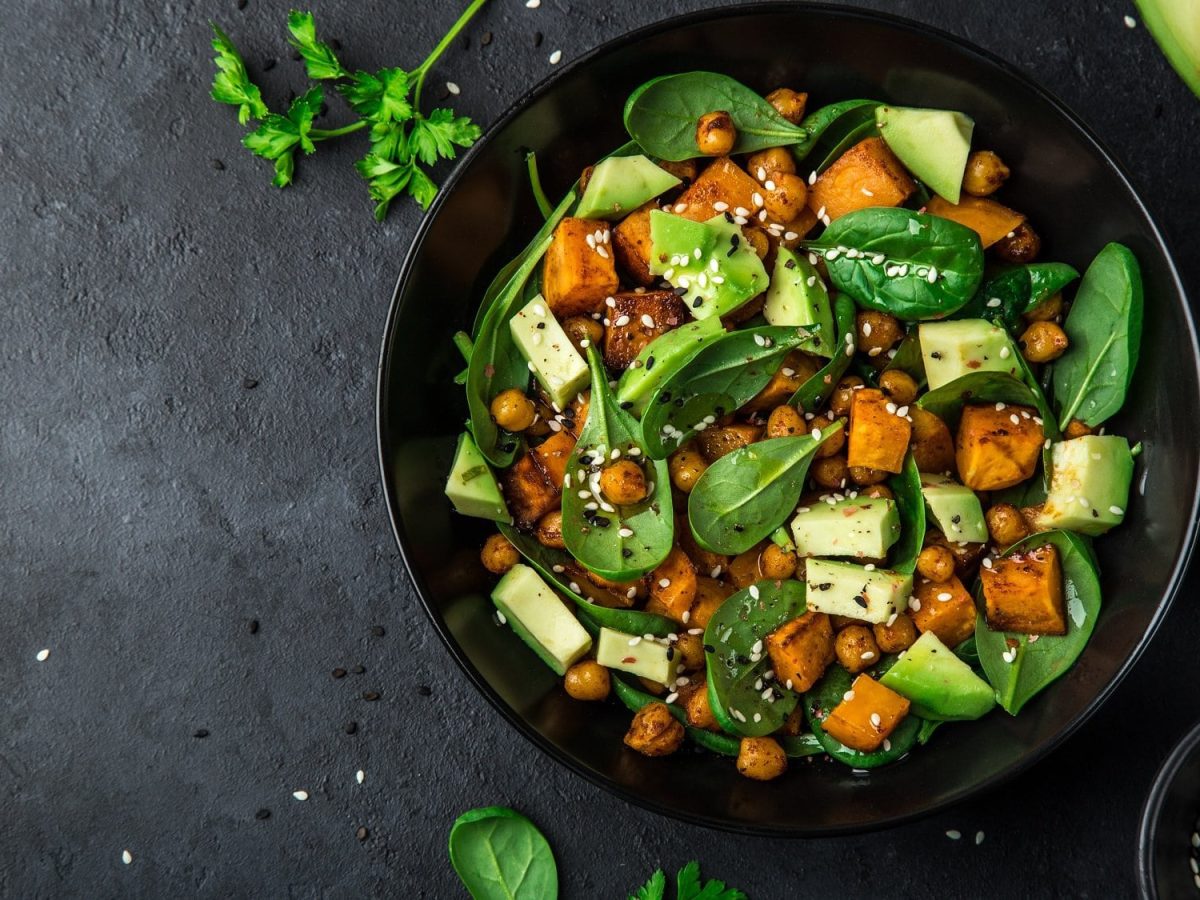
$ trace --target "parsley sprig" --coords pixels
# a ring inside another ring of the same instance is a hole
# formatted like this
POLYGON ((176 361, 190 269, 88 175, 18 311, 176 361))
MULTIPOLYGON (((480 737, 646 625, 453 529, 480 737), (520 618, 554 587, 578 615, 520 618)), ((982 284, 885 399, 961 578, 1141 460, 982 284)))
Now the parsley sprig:
POLYGON ((281 188, 293 183, 296 150, 312 155, 317 143, 367 129, 369 137, 369 151, 355 165, 375 203, 375 219, 383 220, 393 199, 408 194, 425 210, 436 196, 437 186, 424 169, 443 159, 454 160, 460 148, 468 148, 480 137, 480 128, 467 117, 458 116, 449 108, 435 108, 425 115, 420 106, 422 86, 436 61, 487 0, 473 0, 433 50, 416 69, 384 68, 371 72, 345 69, 331 46, 319 40, 313 14, 292 10, 288 18, 289 44, 301 54, 310 80, 332 83, 359 119, 336 129, 314 128, 314 122, 325 107, 324 89, 318 84, 291 102, 286 114, 270 112, 257 85, 252 82, 237 48, 216 24, 212 24, 216 69, 210 96, 216 101, 237 107, 239 124, 258 123, 243 139, 243 144, 257 156, 274 162, 274 184, 281 188))
MULTIPOLYGON (((699 864, 693 860, 684 866, 678 873, 676 879, 676 900, 747 900, 747 895, 735 888, 727 888, 724 882, 714 879, 702 883, 699 864)), ((659 868, 628 900, 665 900, 667 885, 665 873, 659 868)))

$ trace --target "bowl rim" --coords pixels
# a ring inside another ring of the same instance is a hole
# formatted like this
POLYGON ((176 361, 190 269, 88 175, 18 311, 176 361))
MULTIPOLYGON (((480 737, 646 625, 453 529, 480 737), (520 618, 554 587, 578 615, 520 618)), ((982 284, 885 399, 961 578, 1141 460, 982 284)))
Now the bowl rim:
POLYGON ((1057 748, 1104 704, 1144 652, 1158 630, 1180 588, 1195 547, 1200 506, 1200 469, 1198 465, 1186 532, 1166 587, 1141 638, 1110 679, 1081 711, 1043 745, 997 773, 916 810, 863 823, 815 828, 758 826, 680 810, 649 800, 584 766, 529 725, 501 699, 456 643, 439 613, 430 602, 409 554, 386 456, 385 422, 387 389, 385 374, 404 289, 439 211, 477 155, 522 112, 570 74, 621 46, 683 27, 730 18, 789 12, 810 12, 877 24, 940 41, 1001 70, 1049 105, 1083 139, 1125 186, 1166 264, 1169 283, 1182 302, 1192 364, 1200 381, 1200 345, 1185 289, 1168 242, 1123 165, 1093 131, 1061 99, 1011 63, 968 40, 918 20, 865 8, 846 7, 828 3, 761 0, 741 5, 709 7, 665 18, 622 34, 594 47, 542 79, 517 99, 486 129, 477 142, 456 162, 421 221, 404 256, 386 316, 376 374, 376 449, 392 533, 411 584, 443 643, 471 682, 511 726, 549 757, 592 784, 640 808, 674 820, 736 834, 797 838, 842 836, 876 831, 921 819, 994 788, 1020 774, 1057 748))
POLYGON ((1151 900, 1158 897, 1155 862, 1155 846, 1158 836, 1163 806, 1187 758, 1200 744, 1200 722, 1195 722, 1177 741, 1154 775, 1150 791, 1142 808, 1139 825, 1139 836, 1136 850, 1138 887, 1140 895, 1151 900))

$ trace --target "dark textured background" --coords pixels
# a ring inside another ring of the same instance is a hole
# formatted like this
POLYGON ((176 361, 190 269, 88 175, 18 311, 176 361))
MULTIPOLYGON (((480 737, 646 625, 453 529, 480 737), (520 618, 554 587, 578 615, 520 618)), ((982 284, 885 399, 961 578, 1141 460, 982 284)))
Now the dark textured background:
MULTIPOLYGON (((233 111, 210 103, 206 18, 217 18, 240 46, 273 106, 304 81, 282 40, 286 2, 59 2, 0 0, 0 195, 0 554, 4 611, 0 632, 0 896, 457 896, 444 845, 450 821, 466 807, 503 802, 528 812, 552 840, 567 897, 621 897, 660 863, 672 869, 691 858, 755 896, 1131 896, 1137 813, 1159 759, 1200 712, 1193 577, 1144 659, 1104 709, 1050 758, 1007 787, 921 823, 866 837, 796 843, 743 838, 676 824, 629 807, 537 755, 468 685, 432 632, 402 572, 377 487, 373 408, 377 344, 398 265, 420 215, 407 203, 377 226, 351 164, 362 146, 353 139, 299 163, 299 184, 283 193, 270 187, 268 166, 242 151, 233 111), (359 665, 366 673, 334 680, 331 669, 359 665)), ((1200 293, 1200 181, 1194 177, 1200 108, 1141 29, 1121 24, 1133 5, 1114 0, 1045 4, 910 0, 876 5, 947 29, 1004 56, 1061 96, 1123 159, 1173 244, 1190 290, 1200 293)), ((566 61, 634 27, 707 4, 702 0, 546 0, 532 12, 519 0, 494 0, 439 66, 426 92, 435 101, 449 78, 463 87, 455 106, 485 125, 553 69, 546 57, 560 48, 566 61)), ((314 11, 350 66, 415 65, 451 22, 457 3, 315 0, 314 11)), ((326 122, 345 119, 337 100, 326 122)))

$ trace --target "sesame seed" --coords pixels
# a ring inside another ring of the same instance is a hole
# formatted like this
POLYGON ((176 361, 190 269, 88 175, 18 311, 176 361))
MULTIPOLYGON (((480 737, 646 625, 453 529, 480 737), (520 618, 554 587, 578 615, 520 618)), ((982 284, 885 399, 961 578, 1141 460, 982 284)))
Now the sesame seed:
POLYGON ((1124 23, 1127 28, 1132 29, 1136 27, 1137 23, 1133 17, 1129 15, 1125 15, 1123 19, 1124 23))
POLYGON ((952 840, 958 840, 962 837, 961 832, 955 829, 949 829, 945 833, 947 837, 952 840))
POLYGON ((898 408, 896 414, 898 416, 903 418, 908 416, 909 407, 906 405, 898 408))
POLYGON ((759 207, 763 206, 764 200, 763 196, 757 192, 752 193, 752 202, 755 207, 759 207))
POLYGON ((1015 425, 1020 425, 1020 420, 1019 415, 1013 414, 1009 417, 1011 422, 1015 425))
POLYGON ((871 335, 873 329, 870 323, 864 321, 862 328, 862 332, 865 338, 871 335))
POLYGON ((613 325, 617 327, 622 327, 629 324, 630 319, 628 315, 622 315, 613 321, 613 325))
POLYGON ((875 265, 882 265, 886 260, 885 255, 881 254, 877 254, 872 258, 871 262, 875 265))
POLYGON ((838 257, 839 253, 838 249, 834 249, 826 252, 825 257, 827 261, 834 261, 838 257))
POLYGON ((882 721, 880 716, 877 712, 873 712, 870 716, 870 720, 871 724, 877 728, 881 726, 882 721))
POLYGON ((555 50, 550 54, 549 59, 550 64, 554 65, 560 62, 562 57, 562 52, 559 50, 555 50))
POLYGON ((983 831, 981 830, 976 832, 975 839, 975 845, 978 846, 982 844, 985 836, 983 831))
POLYGON ((897 411, 897 406, 891 402, 887 402, 885 405, 885 410, 890 414, 896 415, 897 411))
POLYGON ((585 241, 591 249, 595 250, 596 246, 596 239, 594 234, 589 234, 585 236, 585 241))
POLYGON ((710 577, 714 578, 714 579, 719 577, 722 571, 722 566, 717 564, 710 572, 710 577))
POLYGON ((1115 505, 1109 506, 1109 512, 1113 514, 1119 516, 1124 514, 1124 510, 1120 507, 1115 505))
POLYGON ((628 538, 633 536, 634 532, 630 529, 626 527, 622 527, 618 532, 619 536, 624 538, 628 538))
POLYGON ((122 851, 121 857, 122 861, 125 865, 131 864, 133 860, 133 857, 130 851, 126 849, 122 851))
POLYGON ((773 180, 767 179, 769 180, 764 181, 764 187, 769 191, 773 191, 776 189, 776 185, 773 180))
POLYGON ((498 625, 502 626, 507 623, 507 619, 505 615, 497 609, 495 616, 498 625))
POLYGON ((301 801, 307 801, 309 795, 307 791, 303 790, 296 790, 292 795, 296 800, 301 801))
POLYGON ((824 219, 826 215, 826 206, 821 206, 817 213, 817 217, 820 219, 824 219))
POLYGON ((867 354, 870 357, 875 357, 881 354, 883 348, 877 346, 870 349, 867 354))
POLYGON ((891 751, 892 745, 889 739, 884 739, 882 746, 885 751, 891 751))
POLYGON ((817 173, 815 170, 810 173, 808 180, 809 185, 815 184, 817 177, 817 173))
POLYGON ((1000 349, 999 353, 1000 359, 1007 359, 1011 355, 1011 351, 1009 347, 1005 346, 1000 349))
POLYGON ((585 500, 589 499, 592 495, 590 491, 585 489, 578 492, 578 497, 585 500))
POLYGON ((991 298, 986 302, 986 306, 990 308, 996 308, 1002 306, 1002 300, 999 298, 991 298))
POLYGON ((365 772, 361 769, 356 772, 355 777, 358 784, 363 784, 365 779, 365 772))
POLYGON ((50 654, 50 649, 43 649, 36 654, 36 661, 43 662, 47 660, 50 654))
POLYGON ((928 283, 932 284, 936 282, 938 277, 938 273, 935 267, 931 267, 926 275, 926 279, 928 283))
POLYGON ((449 93, 453 95, 459 95, 461 92, 459 87, 456 83, 452 82, 447 82, 446 87, 449 93))
MULTIPOLYGON (((748 590, 749 595, 754 599, 757 600, 760 598, 760 591, 756 585, 751 585, 748 590)), ((761 645, 761 642, 758 643, 761 645)))
POLYGON ((860 658, 864 660, 870 660, 874 658, 875 654, 873 651, 865 651, 860 654, 860 658))
POLYGON ((539 7, 541 3, 541 0, 526 0, 525 6, 530 9, 535 9, 539 7))
POLYGON ((914 596, 909 599, 908 605, 911 610, 916 611, 920 611, 921 605, 919 599, 914 596))
POLYGON ((948 592, 942 592, 937 595, 937 600, 943 602, 949 601, 952 597, 952 594, 948 592))
POLYGON ((639 644, 642 640, 642 636, 635 636, 630 638, 628 642, 628 646, 635 646, 639 644))
POLYGON ((616 308, 616 302, 614 297, 610 296, 605 299, 605 303, 608 307, 612 308, 616 308))
POLYGON ((734 208, 734 212, 735 216, 741 217, 745 217, 750 215, 750 211, 744 207, 739 206, 734 208))
POLYGON ((670 586, 671 582, 669 578, 661 578, 658 583, 659 587, 664 588, 664 589, 670 586))
POLYGON ((985 557, 982 561, 983 568, 991 569, 993 565, 993 560, 989 557, 985 557))
POLYGON ((595 249, 596 253, 603 258, 608 259, 609 255, 607 249, 602 246, 597 246, 595 249))
POLYGON ((729 204, 724 201, 717 201, 712 204, 714 210, 719 212, 723 212, 729 209, 729 204))

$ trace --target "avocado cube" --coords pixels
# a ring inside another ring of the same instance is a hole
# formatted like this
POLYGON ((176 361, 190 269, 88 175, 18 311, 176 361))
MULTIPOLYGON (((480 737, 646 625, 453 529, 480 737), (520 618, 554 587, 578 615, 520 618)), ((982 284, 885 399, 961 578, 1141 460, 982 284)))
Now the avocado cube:
POLYGON ((903 608, 912 590, 912 575, 826 559, 809 559, 806 566, 807 610, 843 616, 875 624, 883 623, 903 608))
POLYGON ((600 312, 606 298, 618 289, 618 278, 610 245, 610 225, 603 220, 566 217, 557 226, 543 262, 543 290, 546 302, 555 315, 563 318, 600 312))
POLYGON ((946 646, 953 648, 974 633, 976 622, 976 610, 973 598, 958 577, 952 576, 947 582, 936 582, 923 578, 917 580, 909 606, 910 614, 919 631, 935 633, 946 646))
POLYGON ((586 362, 567 336, 553 313, 548 309, 543 297, 539 295, 514 315, 509 324, 514 342, 531 367, 536 378, 553 401, 562 409, 590 383, 590 373, 586 362))
POLYGON ((946 476, 932 473, 921 473, 922 492, 929 515, 950 541, 981 543, 990 540, 980 500, 974 491, 946 476))
POLYGON ((834 556, 879 559, 886 557, 888 550, 900 537, 901 527, 896 503, 891 498, 869 498, 861 497, 823 501, 798 509, 791 523, 792 536, 798 556, 834 556))
POLYGON ((564 603, 533 569, 523 564, 517 564, 502 577, 493 590, 492 601, 516 634, 558 675, 564 675, 567 669, 586 654, 592 646, 591 637, 564 603))
POLYGON ((451 470, 445 488, 445 493, 460 514, 509 523, 511 519, 495 476, 470 433, 464 432, 459 437, 451 470))
POLYGON ((984 405, 975 404, 964 406, 956 438, 955 458, 959 476, 963 484, 976 491, 1000 490, 1014 486, 1033 476, 1042 453, 1044 437, 1043 426, 1036 409, 997 403, 984 405))
POLYGON ((864 752, 876 751, 906 716, 911 708, 909 700, 863 673, 856 678, 850 690, 822 723, 822 728, 846 747, 864 752))
POLYGON ((990 568, 984 567, 980 574, 983 589, 987 624, 990 630, 1042 635, 1065 635, 1067 630, 1062 571, 1057 549, 1054 545, 1048 544, 995 560, 990 568))
POLYGON ((580 218, 617 219, 681 183, 679 179, 642 154, 627 156, 606 158, 593 167, 575 213, 580 218))
POLYGON ((605 330, 603 351, 606 366, 611 370, 621 371, 630 366, 642 350, 655 339, 689 321, 684 305, 673 291, 620 292, 613 296, 613 303, 607 310, 608 326, 605 330))
POLYGON ((1117 436, 1086 435, 1054 444, 1051 451, 1051 479, 1047 498, 1036 520, 1039 530, 1063 529, 1094 536, 1101 534, 1122 522, 1128 501, 1134 463, 1127 439, 1117 436))
POLYGON ((769 280, 765 269, 750 243, 743 240, 739 226, 718 214, 703 223, 682 216, 653 210, 649 213, 652 249, 649 265, 651 273, 660 275, 678 291, 690 314, 697 319, 726 315, 765 290, 769 280))
POLYGON ((876 110, 876 124, 881 135, 889 147, 913 174, 935 192, 953 203, 958 204, 975 122, 961 112, 946 110, 880 106, 876 110))
POLYGON ((666 685, 675 680, 679 664, 679 654, 668 644, 636 635, 632 635, 602 626, 598 639, 596 658, 600 665, 666 685))
POLYGON ((988 371, 1002 372, 1018 378, 1019 366, 1008 332, 992 323, 982 319, 961 319, 949 321, 924 322, 919 325, 918 333, 929 390, 934 390, 961 377, 975 372, 988 371))
POLYGON ((933 720, 973 720, 981 717, 995 707, 995 693, 993 688, 943 644, 934 632, 926 632, 920 636, 880 679, 880 683, 908 699, 913 713, 923 718, 933 720))
POLYGON ((776 259, 763 310, 764 317, 770 325, 806 327, 813 331, 813 337, 800 346, 804 350, 829 359, 834 355, 836 338, 831 305, 827 289, 817 270, 804 255, 798 255, 781 246, 777 251, 776 259))

